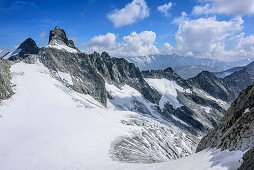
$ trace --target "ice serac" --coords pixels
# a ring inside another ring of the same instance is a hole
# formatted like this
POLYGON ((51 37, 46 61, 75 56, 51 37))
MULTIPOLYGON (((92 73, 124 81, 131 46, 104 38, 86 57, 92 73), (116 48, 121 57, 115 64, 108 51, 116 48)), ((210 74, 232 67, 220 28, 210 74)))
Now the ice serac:
POLYGON ((254 83, 240 93, 237 99, 233 102, 223 118, 219 126, 209 133, 204 137, 202 139, 197 148, 197 152, 210 147, 215 148, 219 148, 223 150, 227 149, 232 150, 238 150, 245 151, 252 148, 254 145, 254 109, 253 111, 254 103, 254 83))
POLYGON ((57 26, 56 25, 55 29, 50 31, 49 38, 49 45, 66 45, 71 48, 73 48, 77 50, 78 50, 75 46, 73 41, 68 39, 66 34, 64 30, 57 26))
POLYGON ((31 38, 27 38, 11 55, 12 56, 8 59, 13 61, 16 60, 20 60, 25 58, 29 55, 32 54, 38 54, 39 51, 39 47, 37 46, 35 41, 31 38))

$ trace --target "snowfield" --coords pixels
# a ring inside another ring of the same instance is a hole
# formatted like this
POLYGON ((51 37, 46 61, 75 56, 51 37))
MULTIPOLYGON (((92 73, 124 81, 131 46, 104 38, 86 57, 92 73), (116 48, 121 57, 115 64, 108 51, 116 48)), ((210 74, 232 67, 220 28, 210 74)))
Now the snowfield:
POLYGON ((191 93, 190 89, 184 89, 175 82, 173 81, 168 80, 164 78, 160 79, 156 79, 146 78, 145 80, 149 85, 153 87, 157 90, 161 92, 163 95, 161 99, 159 104, 161 109, 163 110, 165 103, 169 102, 174 108, 175 109, 182 106, 177 99, 177 90, 181 92, 184 92, 191 93))
MULTIPOLYGON (((36 61, 36 64, 17 63, 11 66, 11 71, 13 76, 12 82, 15 93, 11 98, 0 103, 0 133, 2 137, 0 139, 0 170, 7 170, 85 170, 119 170, 126 169, 130 170, 147 169, 170 169, 174 170, 195 169, 225 169, 239 166, 239 161, 242 156, 243 152, 234 152, 213 150, 205 151, 180 159, 161 163, 148 164, 136 163, 122 163, 112 157, 112 142, 122 136, 131 138, 135 133, 143 141, 148 143, 145 145, 136 146, 140 148, 147 146, 148 148, 145 153, 155 153, 152 158, 156 157, 161 158, 168 152, 160 148, 168 145, 173 140, 177 141, 180 147, 175 149, 180 153, 194 152, 191 150, 192 142, 186 135, 169 128, 155 120, 145 117, 137 113, 128 111, 124 107, 121 112, 115 105, 113 101, 108 109, 104 107, 90 96, 77 93, 67 87, 64 82, 71 84, 71 76, 67 73, 58 73, 58 79, 54 78, 51 72, 40 63, 36 61), (149 145, 156 145, 157 152, 150 152, 153 148, 149 145), (144 133, 148 134, 148 138, 143 136, 144 133), (159 138, 161 143, 155 141, 159 138), (140 124, 137 120, 143 121, 140 124), (140 118, 132 121, 136 117, 140 118), (155 129, 152 133, 151 130, 155 129)), ((139 93, 126 85, 122 90, 107 84, 107 88, 118 103, 128 108, 128 101, 124 100, 126 95, 130 97, 141 98, 139 93), (121 94, 127 90, 129 94, 121 94)), ((141 154, 143 150, 138 150, 141 154)), ((123 145, 114 145, 117 147, 123 145)))

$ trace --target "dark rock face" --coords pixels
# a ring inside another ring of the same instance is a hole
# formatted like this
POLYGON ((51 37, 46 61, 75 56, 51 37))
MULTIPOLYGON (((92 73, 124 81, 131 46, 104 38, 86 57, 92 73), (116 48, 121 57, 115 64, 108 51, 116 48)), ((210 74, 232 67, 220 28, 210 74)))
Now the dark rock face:
POLYGON ((95 53, 91 55, 89 55, 90 58, 93 62, 94 66, 98 71, 104 78, 108 82, 120 87, 126 83, 128 85, 136 89, 148 100, 153 103, 158 103, 162 95, 148 85, 146 81, 144 80, 142 75, 139 69, 132 63, 130 63, 126 60, 122 58, 110 58, 110 57, 106 52, 102 52, 101 56, 97 53, 95 53))
POLYGON ((216 98, 218 98, 224 101, 231 101, 235 99, 235 95, 239 93, 236 92, 234 93, 227 88, 228 86, 224 83, 222 79, 218 78, 211 73, 207 71, 203 71, 195 77, 193 78, 188 79, 188 83, 198 88, 203 90, 212 96, 216 98))
POLYGON ((12 89, 10 80, 11 80, 10 66, 11 64, 10 62, 4 59, 0 59, 0 101, 6 99, 10 98, 14 93, 12 89))
POLYGON ((253 170, 254 168, 254 148, 251 149, 247 152, 245 153, 243 157, 243 161, 242 165, 237 169, 240 170, 253 170))
POLYGON ((240 93, 237 99, 233 102, 223 118, 221 124, 212 131, 203 137, 197 148, 197 152, 209 147, 216 148, 220 148, 223 150, 227 149, 232 150, 240 150, 244 151, 249 149, 254 146, 254 109, 253 111, 254 103, 254 83, 240 93))
POLYGON ((33 54, 37 54, 39 52, 39 48, 36 44, 36 42, 31 38, 26 39, 18 48, 17 47, 18 53, 10 57, 9 60, 13 60, 11 61, 23 59, 27 57, 28 55, 33 54))
POLYGON ((254 62, 253 62, 248 65, 244 67, 239 71, 237 71, 226 77, 223 80, 227 87, 229 89, 233 92, 237 94, 243 90, 245 88, 251 84, 254 80, 254 62))
POLYGON ((68 39, 66 34, 64 30, 57 26, 56 25, 55 29, 50 31, 49 38, 49 44, 64 44, 72 48, 78 49, 75 46, 73 41, 68 39))
POLYGON ((98 101, 104 105, 106 105, 107 101, 107 93, 105 87, 105 82, 103 78, 99 75, 86 54, 80 53, 71 53, 53 48, 41 48, 39 54, 39 59, 45 66, 51 70, 56 71, 66 72, 71 74, 70 75, 72 76, 73 85, 69 86, 71 87, 76 91, 80 93, 87 94, 91 95, 92 96, 98 101))

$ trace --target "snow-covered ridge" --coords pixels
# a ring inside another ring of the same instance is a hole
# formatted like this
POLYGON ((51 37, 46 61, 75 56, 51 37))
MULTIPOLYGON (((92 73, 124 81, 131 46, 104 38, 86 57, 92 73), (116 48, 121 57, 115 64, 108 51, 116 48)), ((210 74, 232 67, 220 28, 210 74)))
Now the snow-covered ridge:
POLYGON ((58 44, 53 44, 55 45, 47 45, 46 48, 55 48, 59 50, 65 50, 72 53, 77 53, 78 51, 76 49, 69 47, 66 45, 60 44, 62 45, 58 44))

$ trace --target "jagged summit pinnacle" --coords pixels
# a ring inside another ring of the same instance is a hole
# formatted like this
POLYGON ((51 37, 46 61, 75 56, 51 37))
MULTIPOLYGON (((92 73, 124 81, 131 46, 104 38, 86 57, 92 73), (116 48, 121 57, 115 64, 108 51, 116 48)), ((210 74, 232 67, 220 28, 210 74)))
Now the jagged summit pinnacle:
POLYGON ((66 45, 72 48, 78 49, 75 46, 73 41, 68 39, 68 38, 64 30, 57 26, 56 25, 55 29, 50 31, 49 38, 49 45, 55 45, 57 44, 62 45, 66 45))

